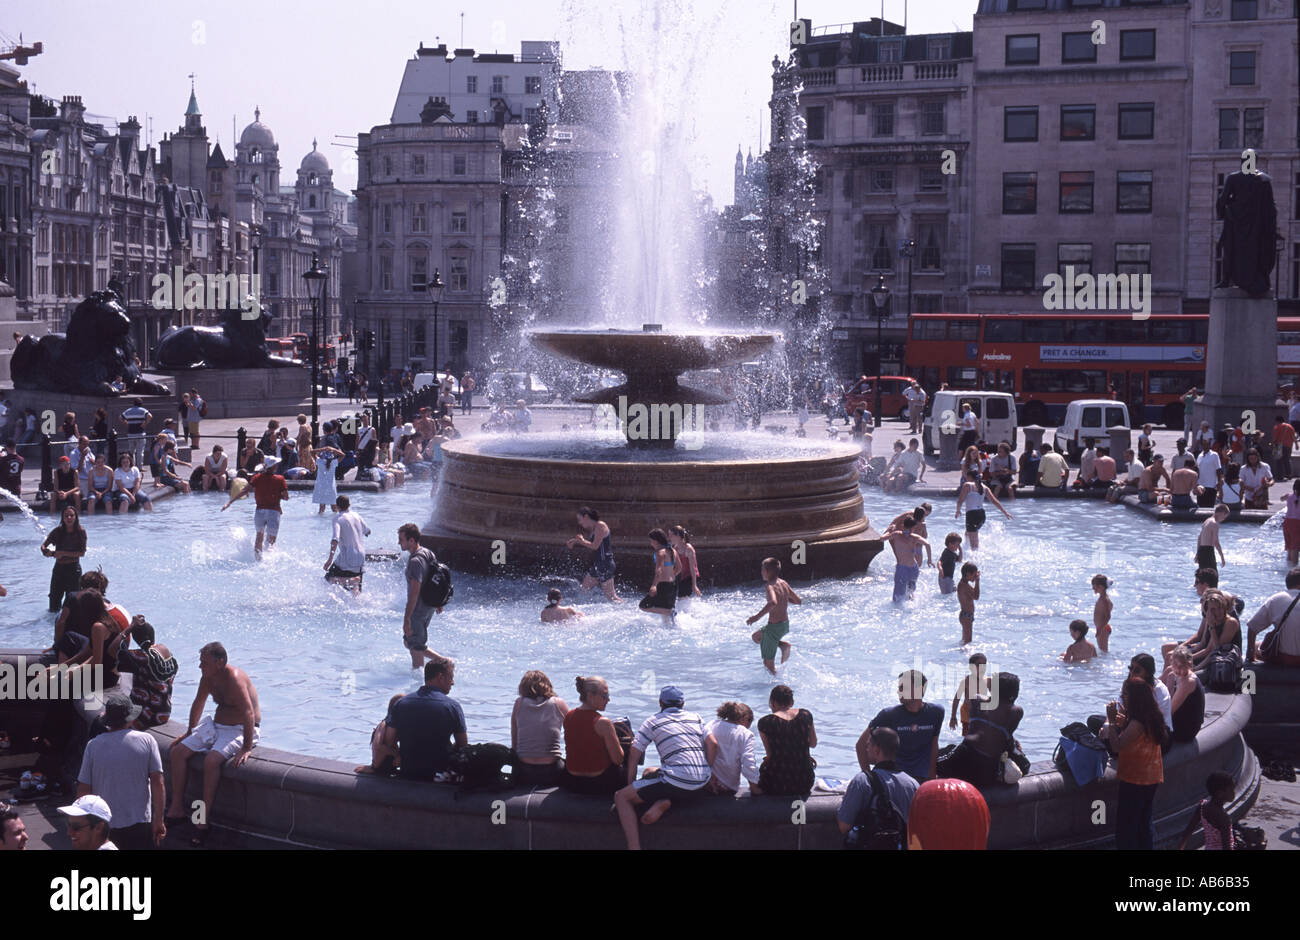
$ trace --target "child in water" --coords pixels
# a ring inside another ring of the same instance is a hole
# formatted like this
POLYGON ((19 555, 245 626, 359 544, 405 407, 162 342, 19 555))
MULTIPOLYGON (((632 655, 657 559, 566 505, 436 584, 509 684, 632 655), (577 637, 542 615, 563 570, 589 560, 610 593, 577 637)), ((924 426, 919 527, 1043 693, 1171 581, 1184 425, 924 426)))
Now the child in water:
POLYGON ((560 607, 562 596, 560 589, 553 588, 548 591, 547 598, 548 603, 542 610, 540 616, 541 622, 547 623, 552 622, 558 622, 573 618, 580 618, 584 616, 583 612, 572 606, 560 607))
POLYGON ((1094 625, 1098 646, 1102 652, 1108 652, 1108 638, 1112 630, 1110 621, 1113 605, 1107 593, 1108 588, 1114 584, 1104 575, 1098 574, 1093 577, 1091 582, 1094 592, 1098 595, 1094 608, 1094 625))
POLYGON ((954 696, 949 727, 955 729, 960 715, 962 737, 968 733, 971 700, 983 703, 991 699, 992 679, 986 674, 987 658, 983 653, 974 653, 969 659, 970 673, 961 683, 954 696))
POLYGON ((961 581, 957 589, 960 606, 959 619, 962 629, 962 645, 969 645, 973 639, 973 625, 975 614, 975 601, 980 598, 979 569, 973 562, 966 562, 961 569, 961 581))
POLYGON ((954 581, 954 574, 957 563, 963 559, 962 542, 962 536, 955 532, 950 532, 944 539, 944 549, 940 557, 938 583, 941 594, 949 594, 957 592, 957 587, 954 581))
POLYGON ((236 477, 230 484, 229 490, 230 496, 226 504, 221 507, 221 511, 224 511, 237 500, 247 495, 248 487, 248 480, 241 477, 236 477))
POLYGON ((1085 663, 1097 655, 1097 649, 1085 639, 1089 628, 1084 620, 1076 619, 1069 624, 1069 631, 1073 641, 1060 658, 1067 663, 1085 663))
POLYGON ((801 604, 802 600, 789 584, 780 578, 781 566, 778 559, 770 557, 763 560, 761 567, 762 576, 766 584, 767 603, 760 611, 745 621, 749 626, 767 614, 768 623, 752 634, 752 641, 759 643, 765 668, 775 676, 775 655, 779 647, 782 654, 781 663, 785 664, 791 653, 791 644, 782 639, 789 631, 787 603, 801 604))

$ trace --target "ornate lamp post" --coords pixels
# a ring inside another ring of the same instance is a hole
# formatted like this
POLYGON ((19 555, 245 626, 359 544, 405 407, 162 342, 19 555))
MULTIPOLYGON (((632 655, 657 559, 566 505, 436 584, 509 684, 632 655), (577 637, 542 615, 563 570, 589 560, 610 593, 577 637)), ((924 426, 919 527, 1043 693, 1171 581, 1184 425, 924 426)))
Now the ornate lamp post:
POLYGON ((882 391, 882 384, 880 380, 882 372, 883 356, 883 323, 888 314, 888 305, 891 292, 886 285, 883 274, 878 276, 877 284, 871 291, 877 324, 877 375, 875 383, 875 404, 874 427, 881 427, 882 391))
POLYGON ((439 269, 435 268, 433 278, 427 283, 426 288, 432 301, 433 313, 433 339, 432 356, 434 380, 434 384, 440 391, 441 385, 438 360, 439 348, 439 332, 438 309, 441 294, 445 286, 441 279, 439 269))
POLYGON ((301 275, 305 281, 311 304, 312 316, 311 350, 312 366, 312 399, 311 422, 312 444, 314 448, 319 443, 318 430, 319 408, 318 404, 319 352, 318 329, 317 322, 319 306, 323 298, 325 286, 329 276, 327 268, 321 266, 317 254, 313 251, 311 267, 301 275))

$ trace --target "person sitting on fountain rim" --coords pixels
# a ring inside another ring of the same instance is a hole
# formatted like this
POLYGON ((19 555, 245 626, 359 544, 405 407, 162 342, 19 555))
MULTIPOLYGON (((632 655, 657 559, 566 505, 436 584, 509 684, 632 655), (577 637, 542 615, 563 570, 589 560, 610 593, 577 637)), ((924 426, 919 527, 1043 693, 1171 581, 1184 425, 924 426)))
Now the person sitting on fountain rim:
POLYGON ((3 447, 0 451, 0 487, 17 496, 21 496, 21 477, 25 461, 18 453, 14 440, 4 440, 3 447))

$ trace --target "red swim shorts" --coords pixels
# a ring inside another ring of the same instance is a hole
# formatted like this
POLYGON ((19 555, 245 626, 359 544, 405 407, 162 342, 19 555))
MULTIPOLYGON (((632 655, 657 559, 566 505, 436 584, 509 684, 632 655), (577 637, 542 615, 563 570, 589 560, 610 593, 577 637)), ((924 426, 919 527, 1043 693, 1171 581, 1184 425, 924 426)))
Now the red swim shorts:
POLYGON ((1282 526, 1285 544, 1286 551, 1300 551, 1300 519, 1285 518, 1282 526))

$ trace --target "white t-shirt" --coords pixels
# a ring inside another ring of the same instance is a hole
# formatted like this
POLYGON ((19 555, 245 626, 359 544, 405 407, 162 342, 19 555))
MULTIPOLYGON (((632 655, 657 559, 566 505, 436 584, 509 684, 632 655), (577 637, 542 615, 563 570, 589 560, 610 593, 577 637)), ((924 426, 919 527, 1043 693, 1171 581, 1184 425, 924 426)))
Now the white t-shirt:
POLYGON ((741 725, 719 719, 706 726, 705 738, 711 732, 717 741, 719 750, 711 771, 723 785, 734 791, 740 790, 741 775, 753 785, 758 784, 759 772, 755 758, 755 736, 751 730, 741 725))
POLYGON ((365 556, 364 537, 370 535, 371 531, 360 516, 353 511, 349 510, 335 515, 333 523, 333 539, 339 542, 335 563, 341 570, 360 572, 364 564, 365 556))
POLYGON ((1266 481, 1271 481, 1271 475, 1267 466, 1262 463, 1257 467, 1246 465, 1242 466, 1240 473, 1240 481, 1244 491, 1254 491, 1263 486, 1266 481))
POLYGON ((1279 642, 1279 652, 1291 656, 1300 656, 1300 604, 1296 604, 1284 622, 1279 623, 1279 619, 1286 614, 1298 592, 1286 589, 1268 598, 1247 623, 1248 631, 1263 631, 1271 624, 1277 626, 1281 631, 1279 642))
POLYGON ((1223 468, 1218 454, 1213 451, 1208 451, 1201 456, 1197 462, 1197 466, 1199 474, 1199 484, 1206 487, 1216 487, 1218 483, 1218 474, 1223 468))
POLYGON ((903 395, 913 409, 919 408, 923 406, 927 399, 926 393, 921 389, 914 387, 910 387, 904 391, 903 395))
POLYGON ((114 478, 115 484, 114 489, 126 492, 132 492, 141 479, 141 471, 136 467, 132 466, 128 470, 120 467, 114 470, 114 478))
POLYGON ((915 477, 919 476, 923 460, 919 450, 913 450, 909 449, 902 452, 898 457, 896 465, 898 469, 915 477))
POLYGON ((960 426, 963 431, 973 431, 977 430, 977 419, 972 410, 962 414, 960 422, 960 426))
POLYGON ((1130 464, 1127 473, 1127 482, 1137 484, 1140 480, 1141 475, 1146 468, 1140 461, 1135 458, 1130 464))

